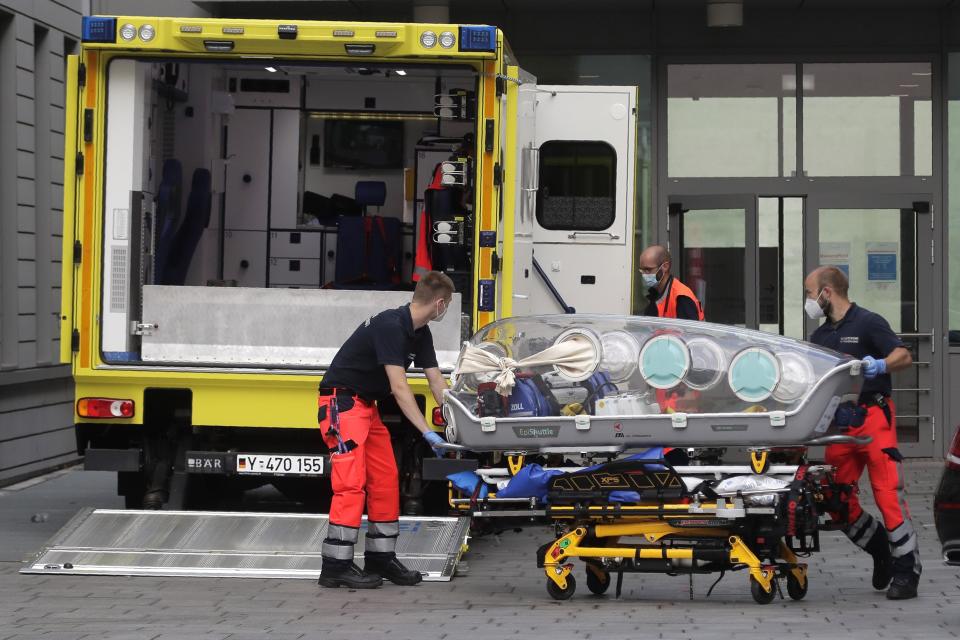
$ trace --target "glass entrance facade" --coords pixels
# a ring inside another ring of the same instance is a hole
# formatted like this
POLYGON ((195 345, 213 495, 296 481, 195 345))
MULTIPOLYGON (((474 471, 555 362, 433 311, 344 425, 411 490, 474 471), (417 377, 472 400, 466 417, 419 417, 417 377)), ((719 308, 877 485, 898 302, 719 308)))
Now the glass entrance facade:
POLYGON ((703 294, 707 320, 755 328, 804 339, 816 325, 804 317, 802 277, 819 265, 837 265, 850 277, 850 299, 884 316, 910 347, 918 364, 895 377, 895 401, 904 409, 901 442, 910 455, 931 455, 939 395, 930 382, 942 366, 931 350, 937 326, 933 268, 936 250, 928 210, 935 173, 933 60, 905 62, 831 62, 799 60, 785 63, 664 63, 660 68, 665 77, 660 128, 666 158, 660 157, 660 210, 668 203, 680 229, 667 235, 681 259, 681 276, 703 294), (719 205, 736 194, 742 208, 725 208, 719 205))

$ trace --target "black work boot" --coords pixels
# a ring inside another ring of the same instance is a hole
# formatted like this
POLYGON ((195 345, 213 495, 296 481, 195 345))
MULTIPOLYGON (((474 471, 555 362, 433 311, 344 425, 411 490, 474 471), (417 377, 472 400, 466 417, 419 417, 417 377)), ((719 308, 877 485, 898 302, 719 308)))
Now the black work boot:
POLYGON ((378 575, 366 573, 351 561, 331 559, 325 557, 318 582, 321 587, 336 588, 342 586, 353 589, 368 589, 379 588, 382 584, 382 578, 378 575))
POLYGON ((919 577, 914 574, 898 574, 893 576, 891 584, 886 594, 887 599, 894 600, 903 600, 917 598, 917 588, 919 577))
POLYGON ((882 527, 878 527, 864 548, 873 558, 873 565, 872 584, 874 589, 882 591, 887 588, 891 581, 892 575, 892 556, 886 531, 882 527))
POLYGON ((393 552, 376 553, 369 552, 365 554, 365 571, 371 574, 376 574, 398 585, 409 586, 416 585, 422 581, 422 575, 417 571, 409 569, 402 564, 393 552))

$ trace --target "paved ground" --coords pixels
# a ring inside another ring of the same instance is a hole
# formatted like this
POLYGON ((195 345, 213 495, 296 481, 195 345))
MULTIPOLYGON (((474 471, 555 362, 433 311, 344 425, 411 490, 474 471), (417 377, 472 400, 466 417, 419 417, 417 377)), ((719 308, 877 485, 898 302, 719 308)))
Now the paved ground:
POLYGON ((118 507, 111 474, 67 471, 32 485, 0 489, 0 640, 16 638, 201 638, 205 639, 286 638, 465 638, 479 640, 509 637, 565 639, 663 638, 667 639, 878 638, 942 639, 960 637, 960 571, 941 565, 931 513, 932 494, 940 473, 940 463, 914 462, 908 465, 909 494, 920 536, 925 571, 918 600, 893 604, 869 587, 870 560, 836 533, 824 536, 825 552, 812 559, 810 592, 804 602, 781 601, 762 607, 752 602, 745 574, 728 575, 707 599, 711 576, 694 577, 695 600, 689 601, 686 577, 626 575, 622 599, 591 596, 583 586, 572 600, 559 604, 546 595, 542 571, 535 568, 533 552, 550 534, 544 529, 473 539, 468 557, 469 573, 448 583, 430 583, 411 588, 388 586, 372 592, 322 591, 312 582, 295 580, 187 579, 33 576, 17 574, 23 560, 32 554, 82 506, 118 507))

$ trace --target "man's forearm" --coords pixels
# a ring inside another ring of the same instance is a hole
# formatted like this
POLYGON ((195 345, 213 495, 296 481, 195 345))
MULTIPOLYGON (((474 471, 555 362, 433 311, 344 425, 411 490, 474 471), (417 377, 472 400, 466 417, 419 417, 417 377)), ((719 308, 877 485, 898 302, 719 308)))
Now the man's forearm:
POLYGON ((887 371, 891 373, 908 368, 912 363, 912 356, 906 348, 901 347, 896 349, 885 358, 887 371))
POLYGON ((410 388, 407 387, 393 390, 393 394, 396 401, 404 416, 423 434, 430 430, 410 388))
POLYGON ((431 383, 430 388, 434 398, 438 406, 443 404, 444 400, 444 392, 448 387, 445 382, 438 383, 440 384, 431 383))

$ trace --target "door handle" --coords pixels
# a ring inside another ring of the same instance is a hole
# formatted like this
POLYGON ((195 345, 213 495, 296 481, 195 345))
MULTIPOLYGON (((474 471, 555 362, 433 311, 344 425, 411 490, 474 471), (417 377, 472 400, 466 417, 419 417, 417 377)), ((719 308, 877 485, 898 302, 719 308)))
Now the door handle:
POLYGON ((896 333, 897 337, 904 338, 925 338, 932 339, 934 336, 934 332, 932 329, 930 332, 902 333, 896 333))
POLYGON ((608 232, 596 231, 598 232, 590 231, 585 232, 581 231, 579 231, 568 234, 568 239, 575 239, 581 235, 603 235, 607 236, 612 240, 616 240, 621 239, 619 235, 608 232))

